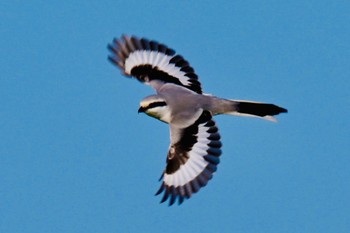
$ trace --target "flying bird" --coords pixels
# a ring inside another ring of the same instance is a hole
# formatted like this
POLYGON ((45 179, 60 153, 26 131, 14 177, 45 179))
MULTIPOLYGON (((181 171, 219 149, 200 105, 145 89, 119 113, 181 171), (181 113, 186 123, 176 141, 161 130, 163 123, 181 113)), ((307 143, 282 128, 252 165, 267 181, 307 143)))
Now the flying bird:
POLYGON ((220 114, 257 117, 269 120, 275 121, 274 115, 287 112, 287 110, 273 104, 239 100, 233 100, 225 99, 203 93, 201 85, 195 72, 187 60, 165 45, 153 40, 124 35, 119 39, 114 39, 112 43, 107 46, 112 53, 108 58, 114 64, 119 67, 123 74, 129 77, 133 77, 155 89, 156 94, 146 97, 141 101, 138 111, 146 114, 168 124, 170 128, 170 144, 166 160, 166 166, 160 179, 162 183, 156 195, 164 193, 160 203, 169 200, 169 205, 173 205, 178 199, 178 204, 189 198, 207 184, 215 172, 220 161, 221 147, 220 135, 213 116, 220 114))

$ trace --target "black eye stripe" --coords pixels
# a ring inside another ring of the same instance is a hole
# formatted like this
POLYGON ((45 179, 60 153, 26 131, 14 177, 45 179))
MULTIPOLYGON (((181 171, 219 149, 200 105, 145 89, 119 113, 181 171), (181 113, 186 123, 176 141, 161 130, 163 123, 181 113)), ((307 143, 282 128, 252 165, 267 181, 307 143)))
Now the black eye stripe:
POLYGON ((146 107, 148 109, 158 107, 164 106, 167 104, 163 101, 161 102, 154 102, 150 104, 146 107))

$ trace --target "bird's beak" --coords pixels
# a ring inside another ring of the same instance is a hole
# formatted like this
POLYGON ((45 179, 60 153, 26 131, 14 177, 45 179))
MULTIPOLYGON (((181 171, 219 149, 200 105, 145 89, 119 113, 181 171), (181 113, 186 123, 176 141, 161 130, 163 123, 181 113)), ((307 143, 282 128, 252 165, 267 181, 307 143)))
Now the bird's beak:
POLYGON ((145 112, 145 108, 143 108, 142 106, 138 109, 138 113, 140 113, 145 112))

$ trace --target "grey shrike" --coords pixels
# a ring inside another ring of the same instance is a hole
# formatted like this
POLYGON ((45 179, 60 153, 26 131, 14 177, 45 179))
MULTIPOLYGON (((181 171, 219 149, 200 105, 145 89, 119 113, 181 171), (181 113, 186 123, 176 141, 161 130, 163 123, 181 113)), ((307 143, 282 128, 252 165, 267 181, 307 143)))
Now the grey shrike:
POLYGON ((143 38, 140 39, 134 36, 123 36, 119 39, 115 39, 108 47, 111 52, 109 59, 113 64, 117 65, 126 76, 132 76, 141 82, 149 85, 155 89, 157 94, 146 97, 141 101, 139 111, 166 123, 170 124, 170 144, 166 161, 166 167, 160 179, 162 183, 157 195, 164 192, 161 203, 169 199, 169 205, 173 204, 177 199, 179 204, 189 198, 207 184, 217 169, 220 160, 221 150, 220 134, 212 116, 220 114, 225 114, 257 117, 269 120, 275 121, 274 115, 288 111, 284 108, 271 104, 248 101, 224 99, 203 93, 200 82, 194 70, 186 60, 172 49, 161 43, 143 38))

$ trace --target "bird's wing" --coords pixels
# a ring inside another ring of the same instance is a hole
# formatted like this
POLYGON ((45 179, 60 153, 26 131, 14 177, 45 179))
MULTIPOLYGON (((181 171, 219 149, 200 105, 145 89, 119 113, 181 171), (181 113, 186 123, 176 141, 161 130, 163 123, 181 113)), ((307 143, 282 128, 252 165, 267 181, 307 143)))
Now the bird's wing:
POLYGON ((148 40, 144 38, 140 39, 134 36, 129 37, 127 36, 123 36, 119 39, 114 39, 113 43, 108 46, 108 47, 112 53, 109 57, 109 60, 120 68, 125 75, 135 77, 140 81, 152 85, 152 81, 156 80, 165 83, 173 83, 187 88, 197 93, 201 94, 202 93, 200 81, 199 83, 198 78, 194 71, 194 70, 186 60, 182 56, 177 54, 174 50, 169 48, 165 45, 157 42, 148 40))
POLYGON ((216 170, 220 160, 219 157, 221 154, 221 149, 220 135, 211 115, 208 111, 203 111, 199 118, 190 126, 183 129, 179 129, 171 126, 172 142, 168 152, 166 169, 163 173, 162 178, 163 180, 160 188, 156 194, 157 195, 164 192, 164 195, 161 202, 163 202, 170 198, 169 205, 173 205, 177 198, 180 205, 185 199, 190 198, 192 194, 198 192, 200 188, 204 187, 211 178, 213 174, 216 170))

